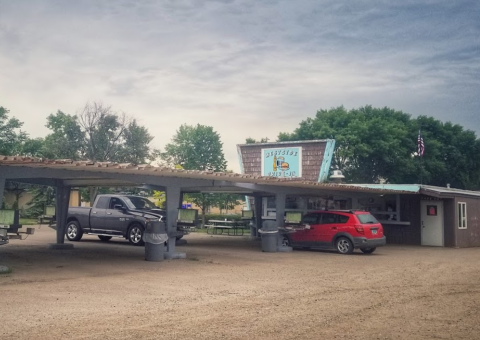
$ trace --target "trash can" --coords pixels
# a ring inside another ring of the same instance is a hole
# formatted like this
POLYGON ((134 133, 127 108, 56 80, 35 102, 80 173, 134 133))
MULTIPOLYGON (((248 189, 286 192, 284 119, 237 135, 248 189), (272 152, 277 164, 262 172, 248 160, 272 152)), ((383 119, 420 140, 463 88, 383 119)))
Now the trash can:
POLYGON ((146 223, 146 229, 143 236, 143 240, 145 243, 145 261, 154 261, 158 262, 164 260, 165 247, 165 243, 168 239, 166 231, 166 226, 164 222, 156 221, 151 221, 146 223))
POLYGON ((263 252, 277 252, 278 237, 279 233, 275 221, 264 221, 262 227, 262 228, 258 230, 261 235, 261 243, 263 252))

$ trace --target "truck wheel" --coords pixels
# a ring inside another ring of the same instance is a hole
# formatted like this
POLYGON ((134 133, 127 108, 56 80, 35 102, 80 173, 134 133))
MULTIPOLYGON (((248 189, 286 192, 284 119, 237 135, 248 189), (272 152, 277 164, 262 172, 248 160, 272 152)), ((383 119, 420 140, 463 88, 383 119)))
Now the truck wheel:
POLYGON ((83 231, 77 221, 71 221, 67 223, 66 232, 66 236, 69 241, 78 241, 82 238, 83 234, 83 231))
POLYGON ((109 241, 112 237, 111 236, 107 236, 99 235, 98 237, 101 241, 105 242, 109 241))
POLYGON ((139 246, 144 245, 143 237, 144 229, 141 225, 137 224, 133 224, 129 229, 127 234, 127 238, 130 243, 135 246, 139 246))

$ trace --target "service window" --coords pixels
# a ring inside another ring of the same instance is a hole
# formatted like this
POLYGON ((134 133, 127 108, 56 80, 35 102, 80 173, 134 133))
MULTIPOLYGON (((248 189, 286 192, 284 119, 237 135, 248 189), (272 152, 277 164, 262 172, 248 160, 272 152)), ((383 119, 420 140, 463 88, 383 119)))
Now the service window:
POLYGON ((467 229, 467 206, 465 202, 458 202, 458 228, 461 229, 467 229))

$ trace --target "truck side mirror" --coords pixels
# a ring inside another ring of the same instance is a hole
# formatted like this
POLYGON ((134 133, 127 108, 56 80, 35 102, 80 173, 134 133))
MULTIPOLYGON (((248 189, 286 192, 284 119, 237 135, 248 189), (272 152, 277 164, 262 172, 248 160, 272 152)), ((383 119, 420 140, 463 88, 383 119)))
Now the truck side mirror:
POLYGON ((115 210, 123 210, 124 209, 122 205, 120 204, 115 204, 114 207, 115 210))

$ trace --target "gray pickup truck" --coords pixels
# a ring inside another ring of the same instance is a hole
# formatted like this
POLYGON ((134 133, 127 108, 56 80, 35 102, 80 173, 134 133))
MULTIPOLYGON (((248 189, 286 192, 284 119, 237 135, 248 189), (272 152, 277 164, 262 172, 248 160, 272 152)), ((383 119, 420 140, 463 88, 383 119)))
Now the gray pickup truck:
POLYGON ((66 234, 67 239, 71 241, 79 241, 84 234, 98 235, 99 239, 103 241, 107 241, 114 237, 121 237, 125 238, 133 245, 139 246, 144 244, 143 239, 143 235, 146 223, 151 220, 158 220, 165 221, 165 211, 158 208, 152 202, 145 198, 136 196, 124 195, 103 194, 97 196, 92 207, 69 207, 68 212, 66 234))

